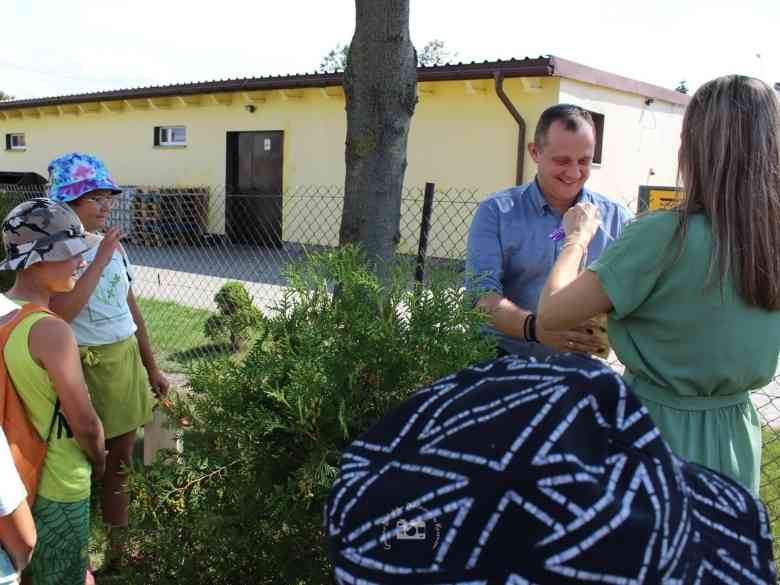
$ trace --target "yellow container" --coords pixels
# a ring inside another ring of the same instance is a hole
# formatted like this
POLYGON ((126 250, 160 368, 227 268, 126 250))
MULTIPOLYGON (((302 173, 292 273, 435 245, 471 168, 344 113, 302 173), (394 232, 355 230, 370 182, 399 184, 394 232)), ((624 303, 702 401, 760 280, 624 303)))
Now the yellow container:
POLYGON ((607 329, 607 321, 608 319, 606 314, 601 314, 594 317, 594 320, 598 325, 594 330, 594 334, 600 342, 605 351, 601 352, 597 352, 593 354, 603 359, 607 359, 610 353, 610 348, 607 329))

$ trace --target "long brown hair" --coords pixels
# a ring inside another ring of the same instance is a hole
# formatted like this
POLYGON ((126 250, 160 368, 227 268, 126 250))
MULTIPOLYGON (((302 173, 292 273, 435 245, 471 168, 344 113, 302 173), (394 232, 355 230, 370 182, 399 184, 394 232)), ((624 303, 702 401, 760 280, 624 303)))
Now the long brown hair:
POLYGON ((688 106, 684 116, 679 157, 679 177, 687 195, 679 210, 680 218, 677 234, 680 245, 684 242, 691 214, 702 213, 711 221, 714 245, 709 266, 709 281, 718 271, 721 288, 728 273, 732 276, 738 295, 749 305, 774 311, 780 309, 780 149, 778 145, 779 120, 778 101, 773 91, 759 79, 736 75, 729 75, 712 80, 697 90, 688 106))

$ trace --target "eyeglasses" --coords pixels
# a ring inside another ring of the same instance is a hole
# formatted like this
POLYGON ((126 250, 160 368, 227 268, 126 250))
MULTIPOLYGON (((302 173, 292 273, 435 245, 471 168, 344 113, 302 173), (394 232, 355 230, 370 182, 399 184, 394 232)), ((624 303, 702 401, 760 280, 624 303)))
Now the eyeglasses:
POLYGON ((88 195, 83 198, 87 200, 96 205, 104 207, 111 207, 115 205, 118 200, 117 196, 111 195, 88 195))

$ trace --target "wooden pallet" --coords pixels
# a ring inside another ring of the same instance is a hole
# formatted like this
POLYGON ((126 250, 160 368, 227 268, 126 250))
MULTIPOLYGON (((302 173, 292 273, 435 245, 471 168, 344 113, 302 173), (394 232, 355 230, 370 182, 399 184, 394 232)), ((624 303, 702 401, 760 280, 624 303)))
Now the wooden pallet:
POLYGON ((133 211, 136 213, 159 212, 159 204, 155 203, 144 203, 137 201, 133 201, 133 211))
POLYGON ((132 236, 132 240, 134 244, 150 247, 157 247, 165 244, 165 239, 161 234, 154 232, 141 229, 134 229, 132 236))
POLYGON ((157 189, 139 189, 136 193, 137 198, 133 200, 132 212, 133 240, 140 245, 151 246, 160 246, 169 244, 182 245, 199 244, 205 232, 208 214, 209 193, 202 188, 159 188, 157 189), (191 224, 196 227, 191 234, 174 229, 168 232, 166 226, 174 224, 191 224))
POLYGON ((133 220, 142 219, 153 219, 155 220, 160 218, 161 214, 160 210, 156 209, 136 209, 133 213, 133 220))

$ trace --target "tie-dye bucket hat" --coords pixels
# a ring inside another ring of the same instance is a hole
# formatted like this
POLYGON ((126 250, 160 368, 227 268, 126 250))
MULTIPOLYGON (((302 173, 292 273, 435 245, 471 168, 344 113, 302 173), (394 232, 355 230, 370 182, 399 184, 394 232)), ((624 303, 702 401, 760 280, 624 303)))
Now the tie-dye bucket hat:
POLYGON ((36 263, 67 260, 94 247, 96 241, 87 239, 87 235, 78 217, 68 206, 55 203, 45 198, 36 198, 24 202, 13 208, 3 221, 1 230, 3 246, 5 251, 5 259, 0 265, 0 270, 22 270, 36 263))
POLYGON ((98 190, 108 190, 115 194, 123 192, 110 176, 105 164, 99 159, 91 155, 73 152, 59 157, 50 162, 48 169, 49 175, 49 196, 54 202, 67 203, 75 200, 90 192, 98 190))

